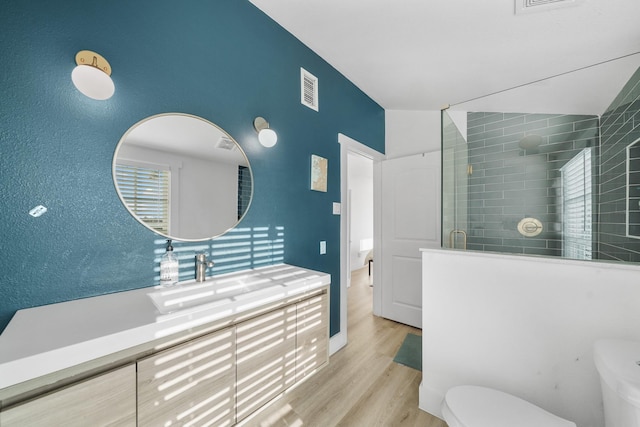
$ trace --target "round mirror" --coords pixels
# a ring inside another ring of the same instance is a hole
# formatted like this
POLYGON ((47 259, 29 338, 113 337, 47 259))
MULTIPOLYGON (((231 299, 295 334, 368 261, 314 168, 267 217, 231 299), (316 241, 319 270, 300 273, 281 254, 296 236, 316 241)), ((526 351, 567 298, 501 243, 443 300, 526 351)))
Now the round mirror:
POLYGON ((120 199, 132 215, 146 227, 165 237, 182 241, 198 241, 207 240, 225 233, 239 223, 247 211, 251 201, 253 188, 253 178, 247 157, 237 142, 220 127, 200 117, 178 113, 170 113, 152 116, 137 123, 124 134, 116 148, 113 161, 113 178, 120 199))

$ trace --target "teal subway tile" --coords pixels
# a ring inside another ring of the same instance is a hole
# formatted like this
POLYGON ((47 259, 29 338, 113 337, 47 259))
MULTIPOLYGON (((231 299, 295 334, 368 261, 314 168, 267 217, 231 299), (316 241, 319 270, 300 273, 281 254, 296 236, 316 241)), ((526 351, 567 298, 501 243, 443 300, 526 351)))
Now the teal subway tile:
POLYGON ((489 252, 504 253, 522 254, 524 253, 524 249, 520 247, 499 246, 489 245, 484 245, 484 250, 489 252))
POLYGON ((527 123, 543 121, 548 121, 557 117, 559 116, 556 114, 542 114, 534 113, 532 114, 527 114, 525 118, 525 120, 527 123))
POLYGON ((484 141, 484 144, 487 145, 487 141, 503 136, 502 128, 497 130, 487 131, 480 133, 468 135, 468 143, 474 143, 484 141))
POLYGON ((498 160, 486 161, 479 163, 472 163, 474 167, 474 168, 487 170, 490 169, 502 168, 506 165, 503 159, 496 159, 498 160))
POLYGON ((574 126, 575 130, 593 130, 596 134, 599 129, 599 118, 596 116, 588 116, 583 119, 575 121, 574 126))
POLYGON ((564 124, 559 124, 554 126, 550 126, 544 129, 540 129, 539 132, 540 135, 549 137, 549 142, 552 142, 552 140, 557 139, 558 135, 563 135, 567 139, 574 139, 570 136, 575 134, 573 123, 568 123, 564 124))
POLYGON ((485 128, 483 124, 482 126, 478 126, 470 127, 467 128, 467 135, 468 137, 474 135, 479 134, 485 131, 485 128))
POLYGON ((500 122, 489 123, 484 126, 487 131, 506 128, 514 126, 522 125, 525 123, 524 116, 517 116, 506 120, 498 121, 500 122))
POLYGON ((524 236, 518 239, 505 239, 504 244, 514 246, 519 245, 526 248, 547 248, 547 239, 526 238, 524 236))
POLYGON ((485 190, 488 191, 499 191, 497 190, 503 191, 516 190, 520 191, 524 190, 524 181, 510 181, 497 184, 485 184, 485 190))
POLYGON ((524 254, 529 255, 553 256, 562 256, 561 251, 554 249, 531 248, 526 248, 525 246, 524 250, 524 254))
POLYGON ((584 120, 585 116, 571 115, 560 115, 549 119, 549 127, 561 125, 571 124, 577 121, 584 120))
POLYGON ((504 113, 500 113, 492 112, 490 113, 484 113, 483 117, 474 118, 472 121, 473 126, 474 125, 482 125, 490 123, 493 123, 497 121, 502 121, 504 118, 504 113))
POLYGON ((503 145, 513 143, 519 141, 520 138, 518 136, 510 135, 502 136, 504 135, 500 134, 490 138, 485 139, 484 143, 485 147, 493 146, 498 145, 503 145))
POLYGON ((484 201, 484 205, 490 207, 495 207, 499 206, 504 207, 513 207, 517 206, 524 207, 525 205, 525 201, 521 199, 493 199, 484 201))

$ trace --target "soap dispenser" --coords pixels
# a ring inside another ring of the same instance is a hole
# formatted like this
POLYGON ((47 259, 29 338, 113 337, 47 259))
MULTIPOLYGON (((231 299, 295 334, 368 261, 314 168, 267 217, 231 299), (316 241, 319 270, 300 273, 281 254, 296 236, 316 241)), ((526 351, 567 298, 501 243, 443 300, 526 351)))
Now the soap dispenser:
POLYGON ((179 277, 179 262, 176 256, 173 252, 173 248, 171 244, 171 240, 167 240, 167 245, 165 254, 162 257, 160 263, 160 282, 161 286, 169 287, 177 284, 179 277))

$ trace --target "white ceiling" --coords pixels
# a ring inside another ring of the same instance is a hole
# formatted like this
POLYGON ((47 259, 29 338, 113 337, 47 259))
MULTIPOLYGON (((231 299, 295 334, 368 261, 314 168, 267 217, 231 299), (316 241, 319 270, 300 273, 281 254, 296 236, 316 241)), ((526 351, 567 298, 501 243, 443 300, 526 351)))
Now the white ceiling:
POLYGON ((126 133, 123 141, 128 146, 137 146, 200 159, 238 165, 248 165, 246 157, 237 144, 226 132, 209 122, 198 117, 177 113, 173 114, 169 113, 155 116, 136 124, 126 133), (219 143, 226 143, 228 140, 231 144, 232 149, 219 148, 219 143))
POLYGON ((483 111, 535 112, 601 114, 640 64, 640 0, 575 0, 567 7, 549 9, 545 6, 535 6, 530 13, 516 14, 513 0, 249 0, 333 66, 384 108, 394 110, 438 110, 450 103, 453 109, 483 111), (471 103, 460 103, 482 97, 471 103), (532 82, 537 84, 520 87, 532 82), (513 91, 501 92, 516 87, 513 91))

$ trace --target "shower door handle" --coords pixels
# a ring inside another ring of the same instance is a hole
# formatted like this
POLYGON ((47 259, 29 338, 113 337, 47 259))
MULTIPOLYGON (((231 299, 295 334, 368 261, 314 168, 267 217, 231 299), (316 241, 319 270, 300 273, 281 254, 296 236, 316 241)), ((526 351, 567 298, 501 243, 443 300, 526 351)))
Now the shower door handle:
POLYGON ((463 237, 463 247, 462 249, 466 250, 467 248, 467 234, 466 232, 462 230, 455 229, 450 232, 449 238, 450 248, 455 248, 455 235, 460 233, 463 237))

